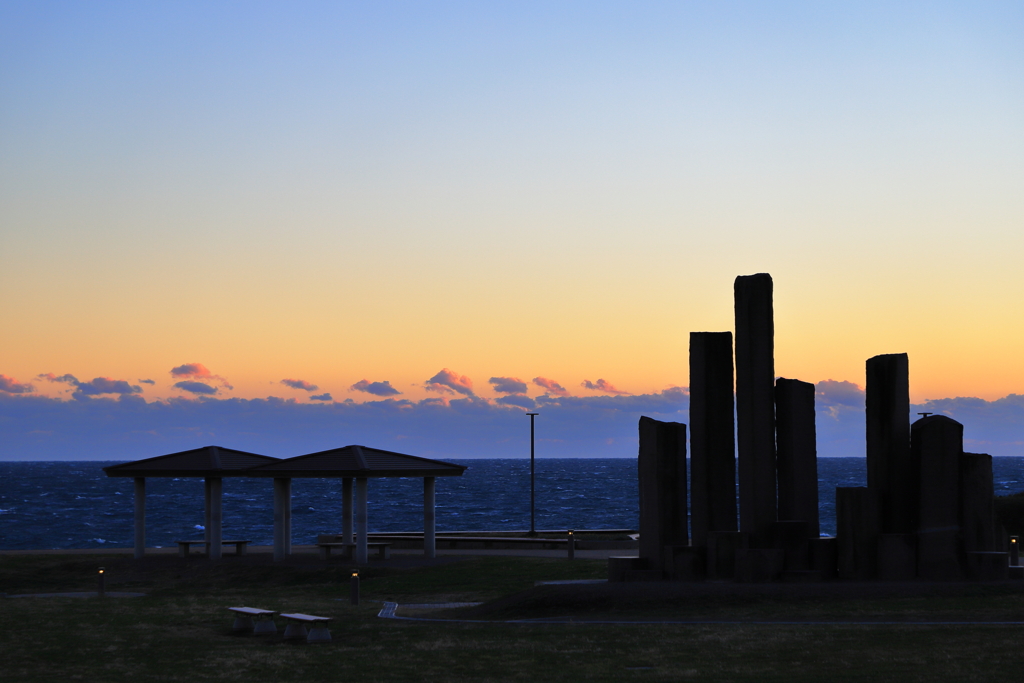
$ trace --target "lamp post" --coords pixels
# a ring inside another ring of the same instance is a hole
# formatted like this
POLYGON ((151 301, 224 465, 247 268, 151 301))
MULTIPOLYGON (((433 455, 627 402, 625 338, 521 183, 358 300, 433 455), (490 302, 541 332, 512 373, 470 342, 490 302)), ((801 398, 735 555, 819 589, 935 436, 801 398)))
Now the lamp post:
POLYGON ((535 468, 534 425, 535 417, 539 414, 534 412, 528 412, 530 419, 531 444, 530 457, 530 479, 531 487, 530 510, 530 527, 529 536, 536 536, 535 521, 535 468))

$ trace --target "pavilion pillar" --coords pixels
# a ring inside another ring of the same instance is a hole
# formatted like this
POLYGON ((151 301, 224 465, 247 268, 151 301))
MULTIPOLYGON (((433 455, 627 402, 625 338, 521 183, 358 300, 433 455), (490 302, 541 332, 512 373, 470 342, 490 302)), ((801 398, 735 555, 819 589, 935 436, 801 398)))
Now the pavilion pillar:
POLYGON ((355 518, 356 534, 355 559, 357 564, 362 565, 368 563, 368 528, 367 509, 368 493, 367 489, 368 481, 366 477, 357 477, 356 482, 355 518))
POLYGON ((285 554, 289 557, 292 553, 292 479, 287 477, 284 481, 284 527, 283 531, 284 535, 284 544, 285 554))
POLYGON ((342 542, 349 543, 354 543, 353 532, 353 477, 342 477, 342 542))
POLYGON ((435 529, 435 477, 424 477, 424 556, 432 559, 436 557, 435 529))
POLYGON ((211 493, 210 489, 211 485, 209 476, 203 479, 204 493, 204 516, 203 527, 204 531, 203 538, 205 542, 209 543, 211 539, 211 493))
POLYGON ((290 552, 290 538, 291 478, 274 478, 274 484, 274 561, 282 561, 290 552))
POLYGON ((222 555, 222 477, 207 477, 205 481, 206 487, 206 507, 208 514, 205 537, 207 541, 208 557, 212 560, 219 560, 222 555))
POLYGON ((134 559, 140 559, 144 556, 145 548, 145 477, 134 477, 134 559))

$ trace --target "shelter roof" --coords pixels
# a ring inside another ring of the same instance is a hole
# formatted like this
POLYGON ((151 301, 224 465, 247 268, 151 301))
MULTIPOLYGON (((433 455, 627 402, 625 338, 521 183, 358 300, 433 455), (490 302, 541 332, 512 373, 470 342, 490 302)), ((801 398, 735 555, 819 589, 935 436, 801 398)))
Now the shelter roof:
POLYGON ((416 477, 461 476, 467 467, 446 462, 356 445, 348 446, 299 456, 256 467, 247 471, 245 476, 266 476, 299 478, 346 477, 416 477))
POLYGON ((245 471, 255 466, 279 462, 278 458, 215 446, 208 446, 200 448, 111 466, 103 468, 108 476, 155 477, 171 477, 246 476, 245 471))

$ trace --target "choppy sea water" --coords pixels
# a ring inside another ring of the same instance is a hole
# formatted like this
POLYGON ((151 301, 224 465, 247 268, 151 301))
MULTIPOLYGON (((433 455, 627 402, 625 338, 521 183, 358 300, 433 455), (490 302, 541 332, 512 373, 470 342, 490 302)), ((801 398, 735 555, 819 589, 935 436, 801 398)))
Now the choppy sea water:
MULTIPOLYGON (((133 480, 107 477, 101 468, 114 462, 0 462, 0 549, 131 547, 133 535, 133 480)), ((638 522, 636 459, 537 459, 536 464, 536 528, 565 529, 637 528, 638 522)), ((470 467, 462 477, 438 477, 436 491, 438 531, 529 529, 530 471, 528 459, 481 460, 452 461, 470 467)), ((152 478, 147 480, 147 546, 172 546, 175 539, 201 538, 203 519, 203 482, 197 478, 152 478)), ((260 546, 273 544, 272 484, 270 479, 224 478, 224 538, 243 537, 260 546)), ((336 479, 294 479, 293 484, 293 543, 313 543, 317 534, 341 531, 341 481, 336 479)), ((422 479, 370 479, 368 519, 371 531, 410 531, 422 529, 422 479)), ((821 532, 831 536, 835 530, 835 487, 862 486, 867 482, 864 458, 820 458, 818 464, 821 532)), ((1024 491, 1024 457, 994 457, 995 490, 998 495, 1024 491)))

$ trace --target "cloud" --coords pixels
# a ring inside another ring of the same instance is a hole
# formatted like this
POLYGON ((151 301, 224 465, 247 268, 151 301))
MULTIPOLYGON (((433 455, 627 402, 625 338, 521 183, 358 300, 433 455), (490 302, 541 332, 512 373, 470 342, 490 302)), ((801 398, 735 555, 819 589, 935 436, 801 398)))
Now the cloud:
POLYGON ((131 385, 126 381, 103 377, 98 377, 86 382, 79 381, 74 375, 68 374, 57 376, 52 373, 47 373, 37 376, 41 379, 57 383, 65 383, 75 388, 71 398, 82 400, 92 396, 99 396, 107 394, 114 394, 123 396, 142 393, 142 388, 137 385, 131 385))
POLYGON ((330 393, 322 393, 324 394, 314 395, 310 396, 310 400, 315 401, 323 401, 327 402, 334 401, 330 393))
POLYGON ((363 379, 350 386, 349 391, 359 391, 383 397, 398 395, 402 393, 392 386, 389 381, 377 382, 373 382, 363 379))
POLYGON ((0 392, 11 394, 23 394, 35 392, 35 387, 30 384, 17 382, 15 378, 0 374, 0 392))
POLYGON ((523 394, 510 394, 512 395, 503 396, 496 399, 494 403, 505 406, 514 406, 530 410, 536 409, 537 404, 533 399, 523 394))
POLYGON ((142 393, 141 387, 134 385, 130 385, 127 381, 121 380, 116 380, 104 377, 98 377, 88 382, 81 382, 77 384, 78 391, 86 395, 121 394, 135 394, 142 393))
POLYGON ((202 382, 190 381, 179 381, 173 385, 175 388, 195 394, 200 395, 214 395, 218 393, 218 388, 209 385, 202 382))
POLYGON ((59 383, 64 383, 77 384, 78 382, 77 378, 70 374, 66 374, 61 376, 57 376, 53 373, 45 373, 37 376, 38 379, 43 379, 50 382, 59 383))
POLYGON ((280 383, 289 387, 310 392, 315 391, 320 387, 300 379, 281 379, 280 383))
POLYGON ((156 383, 154 380, 150 379, 139 379, 138 381, 143 384, 155 385, 156 383))
POLYGON ((817 383, 815 391, 815 404, 830 406, 841 405, 853 407, 864 408, 865 402, 865 392, 861 387, 854 383, 847 381, 838 381, 829 379, 817 383))
MULTIPOLYGON (((528 451, 529 427, 522 418, 523 409, 537 410, 537 452, 539 457, 637 457, 637 422, 642 414, 661 420, 689 423, 687 391, 680 387, 639 395, 542 396, 536 399, 514 393, 489 402, 476 397, 414 400, 387 398, 359 403, 350 399, 342 401, 219 398, 216 387, 197 382, 199 395, 147 402, 138 394, 65 401, 29 393, 15 394, 0 391, 0 443, 4 443, 4 460, 131 460, 217 443, 227 447, 285 457, 356 443, 432 458, 517 457, 528 451)), ((943 413, 964 424, 965 450, 996 455, 1024 456, 1024 396, 1012 395, 993 401, 963 397, 931 400, 911 407, 910 420, 919 412, 943 413)), ((818 404, 817 443, 819 456, 865 456, 863 407, 818 404)))
POLYGON ((224 377, 214 374, 201 363, 187 363, 173 368, 169 371, 173 378, 181 378, 195 380, 215 380, 219 382, 226 388, 230 390, 234 388, 224 377))
POLYGON ((491 377, 488 382, 493 385, 493 390, 499 393, 514 394, 525 394, 527 390, 527 384, 520 379, 512 377, 491 377))
POLYGON ((461 376, 445 367, 425 383, 426 390, 444 394, 451 394, 458 393, 467 396, 475 396, 472 387, 472 381, 466 376, 461 376))
POLYGON ((585 379, 581 384, 581 386, 589 390, 602 392, 617 395, 629 395, 629 392, 621 391, 605 380, 599 378, 595 384, 585 379))
POLYGON ((536 377, 531 381, 535 384, 545 389, 548 394, 562 397, 569 396, 569 392, 562 386, 554 380, 542 377, 536 377))

